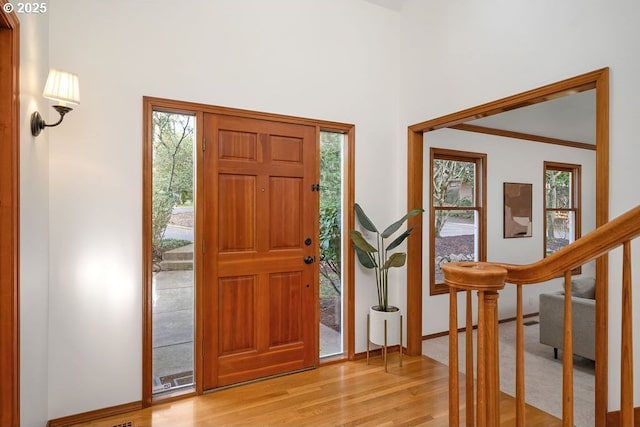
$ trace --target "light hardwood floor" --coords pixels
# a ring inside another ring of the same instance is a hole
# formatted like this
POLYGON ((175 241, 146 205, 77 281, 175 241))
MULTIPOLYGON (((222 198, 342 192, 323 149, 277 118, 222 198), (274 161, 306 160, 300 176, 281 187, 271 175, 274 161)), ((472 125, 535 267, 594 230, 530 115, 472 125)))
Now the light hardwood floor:
MULTIPOLYGON (((389 372, 385 374, 380 357, 373 358, 368 366, 365 360, 327 365, 314 370, 279 377, 226 389, 191 398, 158 405, 142 410, 82 425, 109 427, 130 422, 136 427, 149 426, 159 427, 190 426, 361 426, 444 426, 448 425, 448 367, 424 356, 404 357, 403 367, 398 366, 398 353, 389 354, 389 372)), ((527 421, 529 425, 561 426, 561 421, 532 407, 527 407, 527 421)), ((504 394, 501 398, 502 426, 515 426, 514 399, 504 394)), ((461 383, 461 401, 464 402, 464 387, 461 383)), ((464 423, 464 410, 461 408, 461 424, 464 423)))

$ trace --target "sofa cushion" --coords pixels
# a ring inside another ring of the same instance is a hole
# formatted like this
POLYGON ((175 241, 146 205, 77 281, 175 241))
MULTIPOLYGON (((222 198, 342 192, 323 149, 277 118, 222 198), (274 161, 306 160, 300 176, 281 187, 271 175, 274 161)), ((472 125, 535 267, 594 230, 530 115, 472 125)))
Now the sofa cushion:
POLYGON ((577 297, 591 299, 595 299, 595 278, 591 277, 586 277, 584 278, 578 278, 572 279, 571 284, 571 292, 573 297, 577 297))

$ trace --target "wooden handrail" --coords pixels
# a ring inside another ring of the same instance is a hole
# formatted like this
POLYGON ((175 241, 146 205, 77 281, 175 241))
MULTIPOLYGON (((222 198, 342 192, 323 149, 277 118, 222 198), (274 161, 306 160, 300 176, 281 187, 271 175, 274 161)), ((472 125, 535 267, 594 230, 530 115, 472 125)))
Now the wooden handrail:
MULTIPOLYGON (((467 311, 470 306, 470 291, 477 291, 478 301, 477 387, 475 408, 476 412, 475 421, 473 415, 473 398, 469 399, 469 390, 473 390, 473 365, 467 365, 467 408, 466 425, 471 426, 499 425, 500 421, 498 400, 499 394, 499 370, 497 302, 500 290, 509 282, 517 285, 516 403, 516 418, 518 425, 524 425, 524 366, 522 296, 522 285, 533 284, 564 276, 565 301, 564 311, 563 398, 563 426, 573 426, 573 372, 571 286, 572 270, 623 245, 623 271, 621 313, 622 338, 621 351, 621 418, 623 425, 633 425, 633 363, 631 283, 631 240, 640 237, 640 205, 538 262, 526 265, 480 262, 467 262, 449 263, 442 266, 446 283, 450 288, 450 352, 449 356, 450 376, 450 425, 459 425, 458 349, 457 340, 457 290, 467 290, 467 311)), ((470 359, 472 342, 469 338, 473 327, 466 321, 467 344, 466 358, 470 359)), ((467 319, 471 319, 468 311, 467 319)))
POLYGON ((620 246, 626 241, 632 240, 640 236, 640 205, 620 216, 543 259, 535 263, 526 265, 520 265, 493 263, 493 265, 499 265, 507 270, 506 283, 531 284, 543 282, 561 276, 566 272, 582 265, 620 246))

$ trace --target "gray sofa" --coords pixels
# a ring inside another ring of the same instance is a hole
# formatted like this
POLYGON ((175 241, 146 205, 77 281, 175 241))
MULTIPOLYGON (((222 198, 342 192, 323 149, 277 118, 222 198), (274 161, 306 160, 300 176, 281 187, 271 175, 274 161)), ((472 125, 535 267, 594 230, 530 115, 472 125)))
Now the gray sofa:
MULTIPOLYGON (((572 317, 573 353, 591 360, 595 360, 595 278, 577 278, 572 280, 572 317)), ((563 349, 564 300, 565 296, 563 290, 552 293, 539 294, 539 321, 540 343, 548 345, 554 348, 554 357, 557 357, 558 349, 563 349)))

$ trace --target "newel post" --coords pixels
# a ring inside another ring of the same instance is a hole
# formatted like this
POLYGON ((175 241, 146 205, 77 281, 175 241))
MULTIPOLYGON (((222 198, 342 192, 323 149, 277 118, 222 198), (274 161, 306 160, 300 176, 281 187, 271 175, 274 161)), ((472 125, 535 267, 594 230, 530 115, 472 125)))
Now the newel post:
MULTIPOLYGON (((478 294, 478 317, 476 417, 478 427, 495 426, 500 424, 499 398, 499 377, 498 312, 497 306, 498 291, 504 288, 507 270, 494 264, 478 262, 447 263, 442 267, 445 277, 445 282, 450 288, 450 343, 457 342, 457 306, 457 299, 455 295, 457 290, 476 290, 478 294)), ((458 360, 458 353, 457 344, 450 345, 450 383, 449 387, 450 411, 449 417, 450 425, 459 425, 459 408, 454 408, 459 400, 459 388, 457 372, 458 360), (456 369, 456 373, 451 373, 452 369, 456 369)), ((467 381, 473 381, 473 372, 466 372, 467 381)))

